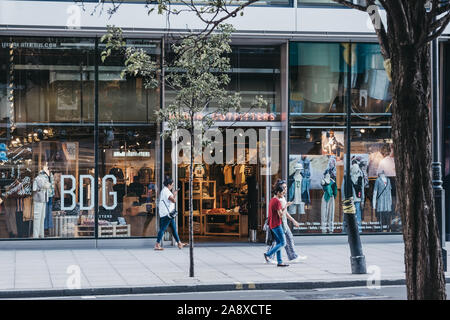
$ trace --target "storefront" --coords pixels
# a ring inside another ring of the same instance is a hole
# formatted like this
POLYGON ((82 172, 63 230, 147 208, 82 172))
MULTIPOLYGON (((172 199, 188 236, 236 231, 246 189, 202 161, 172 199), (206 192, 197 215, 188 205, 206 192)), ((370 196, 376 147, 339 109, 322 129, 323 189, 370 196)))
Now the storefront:
MULTIPOLYGON (((156 121, 154 111, 170 101, 176 93, 160 88, 146 91, 140 78, 120 78, 124 58, 116 55, 102 63, 99 58, 102 47, 95 38, 2 37, 0 49, 0 112, 1 116, 0 151, 0 239, 148 238, 156 236, 158 225, 156 204, 163 176, 172 176, 180 189, 178 201, 180 233, 186 237, 188 208, 188 166, 172 158, 172 150, 177 147, 177 141, 162 141, 160 134, 164 124, 156 121), (42 187, 36 182, 45 177, 44 170, 50 175, 54 186, 49 196, 43 199, 32 195, 42 187)), ((197 240, 241 241, 260 240, 273 184, 279 178, 288 180, 288 200, 294 202, 289 211, 302 225, 293 231, 298 235, 318 233, 342 233, 341 192, 346 154, 345 131, 347 88, 351 88, 351 134, 352 166, 351 175, 361 199, 361 233, 401 232, 401 223, 395 209, 395 173, 390 132, 390 85, 385 73, 378 45, 366 43, 280 42, 285 44, 233 45, 230 91, 241 92, 243 105, 240 111, 217 118, 216 126, 223 132, 223 163, 208 164, 201 159, 194 167, 194 228, 197 240), (262 95, 268 104, 265 110, 253 110, 250 106, 255 95, 262 95), (324 192, 331 196, 326 202, 324 192), (239 149, 244 156, 239 161, 239 149)), ((140 47, 160 60, 162 53, 162 40, 134 39, 127 44, 140 47)))

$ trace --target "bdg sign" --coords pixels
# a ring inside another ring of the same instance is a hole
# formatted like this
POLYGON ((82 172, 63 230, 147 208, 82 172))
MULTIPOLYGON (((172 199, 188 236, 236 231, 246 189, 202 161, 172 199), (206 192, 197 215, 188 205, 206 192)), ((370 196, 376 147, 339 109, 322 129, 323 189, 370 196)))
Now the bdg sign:
MULTIPOLYGON (((76 205, 76 196, 75 192, 76 188, 76 178, 72 175, 61 175, 61 185, 60 189, 61 193, 61 210, 65 210, 69 211, 74 209, 76 205), (71 180, 71 184, 72 188, 68 190, 65 189, 65 183, 66 179, 71 180), (65 206, 66 199, 66 195, 72 197, 71 206, 65 206)), ((102 203, 104 208, 108 210, 114 210, 117 206, 117 193, 110 191, 107 196, 106 184, 107 179, 113 179, 113 184, 117 184, 117 178, 113 175, 105 175, 102 180, 102 203), (112 206, 108 206, 106 199, 108 195, 113 197, 113 202, 112 206)), ((86 179, 90 180, 90 199, 94 199, 94 177, 90 175, 80 175, 79 180, 80 180, 79 187, 79 200, 80 210, 92 210, 94 207, 94 200, 88 207, 84 202, 84 194, 83 183, 86 179)))

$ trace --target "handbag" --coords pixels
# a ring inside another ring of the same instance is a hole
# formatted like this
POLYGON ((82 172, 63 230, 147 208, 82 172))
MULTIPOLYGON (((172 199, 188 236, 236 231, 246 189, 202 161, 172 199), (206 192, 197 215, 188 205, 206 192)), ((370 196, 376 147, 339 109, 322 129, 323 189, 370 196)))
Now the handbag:
POLYGON ((168 215, 170 219, 174 219, 178 214, 177 210, 175 209, 171 211, 169 211, 169 209, 167 205, 163 199, 163 202, 166 207, 168 212, 169 212, 168 215))

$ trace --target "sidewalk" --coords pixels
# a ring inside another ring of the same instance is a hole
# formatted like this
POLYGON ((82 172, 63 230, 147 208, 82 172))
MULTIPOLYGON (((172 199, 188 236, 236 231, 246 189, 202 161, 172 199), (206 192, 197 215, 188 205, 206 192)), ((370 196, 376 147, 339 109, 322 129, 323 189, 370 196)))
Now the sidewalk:
MULTIPOLYGON (((365 286, 370 275, 351 275, 348 244, 311 244, 297 247, 301 254, 309 256, 306 261, 283 268, 264 263, 263 253, 267 247, 261 244, 250 244, 246 245, 204 246, 195 248, 195 278, 189 278, 189 248, 179 249, 168 247, 163 251, 155 251, 149 248, 123 249, 34 250, 0 250, 0 298, 14 297, 104 294, 155 293, 172 292, 211 291, 249 289, 308 289, 322 287, 365 286), (81 289, 69 290, 66 283, 70 275, 66 272, 69 266, 79 266, 81 273, 81 289)), ((380 268, 382 284, 404 284, 403 243, 369 243, 364 245, 367 267, 375 265, 380 268)))

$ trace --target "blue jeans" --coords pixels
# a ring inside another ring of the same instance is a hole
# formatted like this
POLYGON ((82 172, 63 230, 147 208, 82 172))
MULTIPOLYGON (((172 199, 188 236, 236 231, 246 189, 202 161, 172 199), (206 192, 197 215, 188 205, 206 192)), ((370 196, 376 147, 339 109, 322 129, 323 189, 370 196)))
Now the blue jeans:
POLYGON ((361 221, 362 221, 361 202, 355 202, 356 212, 356 216, 358 228, 359 233, 361 233, 362 229, 362 225, 361 221))
POLYGON ((180 242, 179 236, 178 235, 175 220, 177 219, 171 219, 167 216, 163 216, 165 217, 160 218, 160 229, 157 236, 157 243, 160 243, 164 233, 170 224, 171 228, 172 227, 173 232, 173 236, 178 244, 178 242, 180 242))
POLYGON ((52 197, 50 197, 46 205, 46 211, 44 223, 44 228, 45 230, 53 228, 52 211, 52 197))
POLYGON ((271 256, 276 253, 277 259, 278 264, 282 264, 281 251, 286 244, 285 232, 284 231, 281 225, 273 229, 271 229, 273 233, 275 238, 276 244, 273 248, 266 253, 266 255, 270 257, 271 256))

